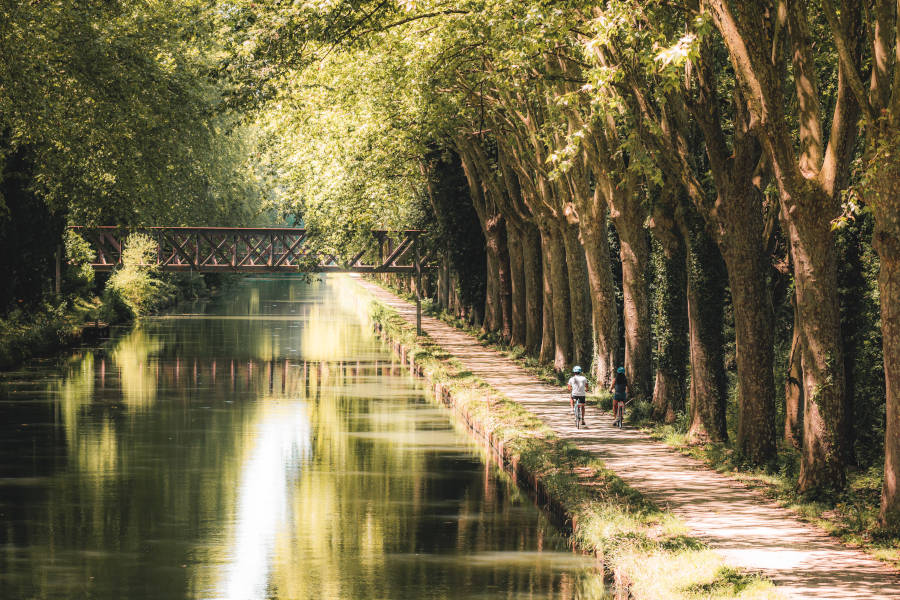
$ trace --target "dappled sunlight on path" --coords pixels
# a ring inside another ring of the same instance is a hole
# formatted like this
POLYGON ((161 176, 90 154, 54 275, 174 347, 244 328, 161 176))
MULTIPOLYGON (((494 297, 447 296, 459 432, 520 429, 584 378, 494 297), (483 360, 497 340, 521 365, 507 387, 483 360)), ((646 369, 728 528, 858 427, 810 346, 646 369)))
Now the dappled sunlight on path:
MULTIPOLYGON (((423 330, 438 344, 461 361, 465 367, 500 392, 530 410, 556 431, 558 435, 597 455, 630 485, 681 517, 696 536, 707 542, 733 566, 761 572, 772 578, 783 592, 795 598, 875 599, 900 597, 900 578, 896 572, 861 552, 846 547, 816 528, 800 521, 756 492, 725 476, 710 470, 694 459, 681 455, 637 431, 612 427, 611 415, 588 409, 586 416, 587 429, 576 430, 569 408, 568 397, 560 389, 544 385, 505 356, 481 345, 472 337, 434 318, 422 317, 423 330)), ((363 285, 380 300, 388 304, 410 323, 415 324, 415 307, 369 282, 361 281, 363 285)))

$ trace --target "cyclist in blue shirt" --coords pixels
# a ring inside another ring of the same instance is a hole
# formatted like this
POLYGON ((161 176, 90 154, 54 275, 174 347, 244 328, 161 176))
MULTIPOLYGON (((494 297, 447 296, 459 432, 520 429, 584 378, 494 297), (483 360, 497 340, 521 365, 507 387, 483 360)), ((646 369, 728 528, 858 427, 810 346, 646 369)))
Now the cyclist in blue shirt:
POLYGON ((625 372, 624 367, 618 367, 614 381, 609 391, 613 393, 613 410, 615 418, 614 425, 621 428, 623 424, 624 410, 626 402, 627 392, 630 388, 625 372))

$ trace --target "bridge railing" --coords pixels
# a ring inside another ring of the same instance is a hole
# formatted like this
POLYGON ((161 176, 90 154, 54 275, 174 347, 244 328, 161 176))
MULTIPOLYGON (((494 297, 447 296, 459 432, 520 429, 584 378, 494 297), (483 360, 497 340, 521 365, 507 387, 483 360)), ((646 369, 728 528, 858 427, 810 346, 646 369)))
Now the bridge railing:
POLYGON ((285 272, 322 272, 401 273, 414 274, 433 268, 431 255, 420 255, 420 237, 424 232, 420 230, 406 230, 400 231, 372 230, 372 243, 349 258, 317 251, 311 247, 308 231, 302 228, 202 227, 152 227, 129 229, 118 227, 75 227, 70 228, 88 241, 96 255, 91 265, 96 271, 110 271, 122 264, 123 249, 127 236, 133 233, 144 233, 156 241, 156 259, 154 264, 164 271, 231 272, 258 273, 285 272))

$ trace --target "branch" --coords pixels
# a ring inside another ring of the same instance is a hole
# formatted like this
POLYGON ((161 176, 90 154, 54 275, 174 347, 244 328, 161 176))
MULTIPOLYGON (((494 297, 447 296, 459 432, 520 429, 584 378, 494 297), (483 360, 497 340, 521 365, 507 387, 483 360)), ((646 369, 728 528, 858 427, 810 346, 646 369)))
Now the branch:
POLYGON ((853 58, 848 39, 839 21, 833 0, 822 0, 822 7, 827 21, 832 32, 839 57, 840 64, 847 78, 847 82, 855 97, 861 109, 869 131, 874 133, 876 124, 876 115, 870 102, 859 72, 853 58))
POLYGON ((794 84, 799 112, 798 117, 800 150, 799 165, 802 171, 811 174, 816 173, 822 166, 824 144, 817 76, 809 42, 810 35, 806 12, 801 8, 797 6, 787 12, 787 22, 794 77, 794 84))
POLYGON ((360 33, 359 37, 370 33, 387 31, 387 30, 413 22, 440 16, 457 15, 467 15, 472 11, 457 9, 446 9, 446 10, 423 13, 405 18, 379 27, 371 28, 360 33))

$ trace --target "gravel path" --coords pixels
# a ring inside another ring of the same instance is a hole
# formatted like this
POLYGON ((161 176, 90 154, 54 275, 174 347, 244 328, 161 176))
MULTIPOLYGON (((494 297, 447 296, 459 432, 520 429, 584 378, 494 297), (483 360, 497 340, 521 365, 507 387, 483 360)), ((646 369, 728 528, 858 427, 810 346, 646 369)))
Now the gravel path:
MULTIPOLYGON (((698 461, 681 455, 635 430, 613 428, 610 415, 590 410, 586 413, 587 429, 575 430, 568 408, 568 397, 558 389, 541 383, 506 357, 481 345, 470 336, 436 319, 423 316, 423 329, 432 339, 457 358, 470 370, 497 390, 530 410, 556 431, 558 435, 596 454, 630 485, 681 517, 696 536, 706 541, 733 566, 763 573, 772 579, 785 595, 795 598, 874 599, 900 599, 900 577, 897 572, 861 552, 847 548, 820 530, 797 519, 756 492, 707 468, 698 461)), ((358 280, 376 297, 396 310, 411 324, 415 325, 415 306, 369 282, 358 280)))

